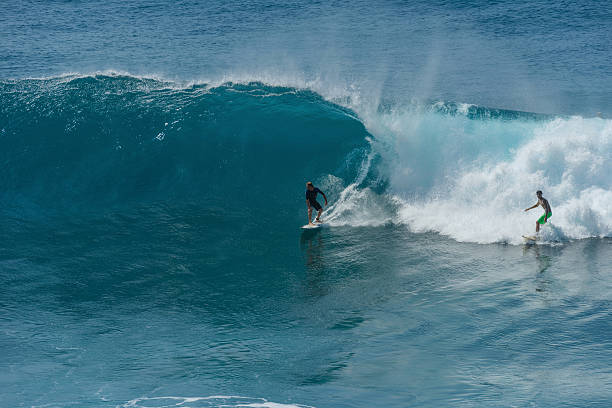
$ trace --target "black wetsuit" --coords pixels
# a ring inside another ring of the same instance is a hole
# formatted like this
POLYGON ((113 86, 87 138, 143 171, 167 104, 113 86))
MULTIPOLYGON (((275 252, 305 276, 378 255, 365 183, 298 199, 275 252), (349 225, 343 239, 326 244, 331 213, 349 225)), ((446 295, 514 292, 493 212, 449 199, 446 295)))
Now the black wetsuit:
POLYGON ((322 209, 321 205, 316 201, 317 194, 321 192, 318 188, 314 188, 312 191, 308 189, 306 191, 306 198, 309 202, 311 206, 315 208, 318 211, 322 209))

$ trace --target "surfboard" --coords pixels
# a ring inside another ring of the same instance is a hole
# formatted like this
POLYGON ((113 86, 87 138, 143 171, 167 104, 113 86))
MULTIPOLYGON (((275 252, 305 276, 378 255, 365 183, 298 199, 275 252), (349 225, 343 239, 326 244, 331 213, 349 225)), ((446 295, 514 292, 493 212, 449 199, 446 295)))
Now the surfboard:
POLYGON ((532 244, 534 244, 538 239, 538 237, 536 236, 528 236, 522 235, 523 239, 524 239, 525 243, 532 244))
POLYGON ((321 227, 321 224, 307 224, 301 227, 303 229, 317 229, 321 227))
POLYGON ((311 224, 307 224, 301 227, 303 229, 316 229, 320 228, 323 223, 322 221, 315 221, 311 224))

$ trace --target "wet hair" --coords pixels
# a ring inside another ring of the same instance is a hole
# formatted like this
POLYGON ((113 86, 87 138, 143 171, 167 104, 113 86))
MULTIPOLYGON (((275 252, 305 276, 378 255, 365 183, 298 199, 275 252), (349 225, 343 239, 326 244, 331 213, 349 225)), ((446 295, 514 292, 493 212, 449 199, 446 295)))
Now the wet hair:
POLYGON ((305 183, 309 186, 313 185, 313 183, 309 181, 310 182, 305 183))
POLYGON ((536 191, 536 193, 537 194, 541 195, 543 193, 541 192, 543 191, 540 190, 536 191))

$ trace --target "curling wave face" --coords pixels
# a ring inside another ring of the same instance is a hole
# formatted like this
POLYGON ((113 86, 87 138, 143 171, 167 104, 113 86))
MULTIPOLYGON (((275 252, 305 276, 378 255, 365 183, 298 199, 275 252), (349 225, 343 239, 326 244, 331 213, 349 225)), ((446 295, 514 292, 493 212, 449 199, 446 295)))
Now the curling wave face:
POLYGON ((359 151, 367 147, 365 127, 346 109, 327 102, 313 92, 284 87, 267 86, 260 83, 178 86, 172 83, 120 75, 95 75, 5 82, 0 84, 0 123, 3 148, 0 157, 3 186, 0 200, 5 211, 10 210, 20 215, 96 211, 102 208, 164 203, 197 202, 207 205, 246 211, 250 209, 276 211, 276 218, 295 220, 298 205, 302 207, 304 182, 316 174, 334 174, 336 178, 353 179, 360 163, 359 151))

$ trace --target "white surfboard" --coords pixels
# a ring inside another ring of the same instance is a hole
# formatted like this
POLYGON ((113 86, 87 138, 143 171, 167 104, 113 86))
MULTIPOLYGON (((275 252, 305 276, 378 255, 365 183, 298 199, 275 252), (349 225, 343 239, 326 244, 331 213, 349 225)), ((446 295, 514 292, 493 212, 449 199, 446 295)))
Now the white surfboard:
POLYGON ((323 221, 314 221, 310 224, 307 224, 301 227, 303 229, 317 229, 321 227, 323 223, 323 221))
POLYGON ((531 244, 535 244, 538 239, 538 237, 536 236, 530 236, 522 235, 523 239, 524 239, 525 243, 531 244))
POLYGON ((317 229, 321 227, 321 224, 319 223, 315 224, 307 224, 301 227, 303 229, 317 229))

